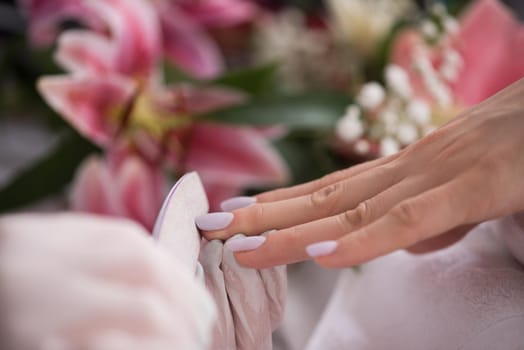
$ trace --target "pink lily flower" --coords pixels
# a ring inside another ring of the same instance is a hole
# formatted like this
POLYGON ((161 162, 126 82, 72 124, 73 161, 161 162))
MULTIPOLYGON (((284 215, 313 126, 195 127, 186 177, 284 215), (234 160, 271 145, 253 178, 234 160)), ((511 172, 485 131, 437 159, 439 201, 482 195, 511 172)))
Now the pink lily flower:
MULTIPOLYGON (((452 45, 458 52, 462 59, 462 67, 456 80, 448 84, 454 99, 453 103, 460 109, 480 102, 508 85, 524 76, 524 62, 521 58, 524 54, 524 27, 506 7, 497 0, 478 0, 472 4, 460 20, 460 28, 458 32, 452 39, 452 45)), ((392 61, 403 68, 409 73, 411 82, 418 94, 427 99, 421 79, 413 67, 413 58, 418 50, 426 51, 434 65, 442 58, 442 52, 440 47, 430 50, 424 48, 423 39, 416 31, 408 30, 401 34, 395 44, 392 54, 392 61)))
MULTIPOLYGON (((66 19, 74 19, 91 29, 102 33, 107 29, 103 24, 110 24, 113 35, 122 37, 125 43, 145 52, 151 52, 150 48, 142 47, 142 45, 159 45, 153 40, 154 26, 160 26, 162 33, 160 46, 169 60, 195 77, 203 79, 214 77, 223 70, 223 60, 220 50, 206 30, 215 27, 233 26, 251 19, 256 15, 256 5, 246 0, 148 0, 155 6, 151 7, 143 1, 128 0, 124 2, 119 1, 59 0, 19 0, 20 5, 29 20, 31 41, 38 46, 49 46, 57 36, 60 23, 66 19), (106 17, 114 13, 114 9, 125 11, 133 6, 146 11, 140 16, 131 16, 133 12, 129 12, 124 16, 106 17), (130 42, 129 38, 140 39, 145 37, 149 40, 130 42), (125 29, 118 20, 125 17, 125 29), (156 12, 155 18, 151 18, 151 12, 156 12), (137 29, 140 33, 131 33, 137 29)), ((120 68, 126 70, 133 66, 133 62, 123 63, 120 59, 120 68)), ((124 53, 132 48, 126 47, 124 53)))
POLYGON ((211 210, 218 210, 220 203, 224 200, 240 194, 244 188, 255 186, 264 187, 286 183, 288 176, 287 168, 281 157, 269 147, 268 141, 261 134, 258 130, 247 128, 236 128, 206 123, 199 123, 194 128, 188 150, 185 166, 187 170, 197 170, 201 177, 208 194, 211 210))
POLYGON ((70 74, 42 78, 39 82, 39 89, 48 103, 81 133, 109 151, 108 160, 90 159, 79 171, 73 187, 72 206, 77 209, 130 217, 151 228, 153 214, 161 205, 164 187, 158 185, 159 180, 147 180, 148 176, 156 179, 170 165, 177 174, 194 169, 201 173, 213 207, 230 195, 238 194, 243 188, 279 184, 287 178, 287 170, 284 163, 272 148, 265 133, 248 128, 233 128, 220 125, 199 123, 194 116, 243 102, 247 98, 242 93, 224 88, 198 88, 187 85, 163 86, 157 66, 161 53, 161 29, 151 3, 143 0, 99 0, 90 8, 107 22, 108 33, 85 30, 66 31, 59 39, 55 58, 70 74), (122 141, 131 143, 132 155, 115 159, 115 150, 122 141), (154 192, 148 197, 141 192, 146 190, 154 192), (142 201, 148 204, 148 210, 139 205, 142 201), (110 193, 113 186, 115 194, 110 193))
POLYGON ((97 156, 91 156, 79 168, 70 193, 70 199, 73 210, 84 211, 105 215, 125 217, 132 219, 140 223, 151 232, 167 189, 166 179, 160 168, 145 161, 140 157, 127 152, 114 152, 109 154, 103 159, 97 156))
POLYGON ((59 24, 65 20, 74 19, 91 28, 96 28, 100 29, 101 24, 96 17, 84 3, 84 1, 76 0, 18 0, 19 6, 28 19, 29 25, 29 35, 31 43, 38 47, 48 46, 51 45, 59 33, 59 24))
POLYGON ((242 0, 204 0, 200 1, 188 0, 156 0, 155 4, 160 15, 164 40, 164 52, 167 58, 177 65, 197 78, 210 78, 215 76, 223 70, 223 63, 219 48, 207 33, 206 28, 232 26, 244 22, 253 18, 256 12, 255 4, 242 0))
POLYGON ((461 21, 461 30, 459 34, 459 49, 464 61, 464 67, 460 76, 453 88, 457 99, 466 106, 478 103, 524 76, 524 24, 520 23, 511 11, 497 0, 480 0, 470 8, 461 21))

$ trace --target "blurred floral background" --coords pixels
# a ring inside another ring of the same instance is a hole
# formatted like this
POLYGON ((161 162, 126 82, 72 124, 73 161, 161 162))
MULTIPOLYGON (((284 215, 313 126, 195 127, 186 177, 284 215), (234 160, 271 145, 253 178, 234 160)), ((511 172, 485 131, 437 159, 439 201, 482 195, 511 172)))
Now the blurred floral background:
POLYGON ((429 133, 458 114, 464 108, 476 104, 524 75, 524 26, 519 19, 524 7, 523 1, 289 0, 16 0, 0 1, 0 212, 54 203, 51 206, 132 218, 151 230, 168 187, 187 171, 199 171, 213 208, 228 197, 307 181, 360 162, 395 153, 429 133))

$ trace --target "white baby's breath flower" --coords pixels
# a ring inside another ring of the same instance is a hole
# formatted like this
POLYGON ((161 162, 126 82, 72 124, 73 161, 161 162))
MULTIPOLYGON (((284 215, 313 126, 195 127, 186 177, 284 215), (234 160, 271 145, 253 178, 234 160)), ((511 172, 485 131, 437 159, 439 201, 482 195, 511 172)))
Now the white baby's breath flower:
POLYGON ((370 82, 363 85, 359 93, 356 98, 357 101, 361 107, 365 110, 371 111, 377 108, 384 102, 385 96, 385 92, 383 86, 376 82, 370 82))
POLYGON ((368 140, 362 139, 360 139, 355 143, 353 147, 355 152, 360 155, 365 155, 370 152, 371 146, 368 140))
POLYGON ((420 31, 421 29, 422 33, 426 39, 432 40, 436 39, 439 33, 436 24, 432 21, 427 19, 422 22, 420 26, 420 31))
POLYGON ((445 32, 449 35, 453 35, 457 34, 460 29, 460 25, 456 19, 450 16, 445 16, 442 20, 442 24, 445 32))
POLYGON ((418 133, 417 129, 414 124, 406 122, 402 122, 397 126, 396 135, 401 144, 406 145, 408 145, 414 142, 418 139, 418 133))
POLYGON ((397 95, 402 98, 407 99, 412 95, 412 90, 408 75, 404 69, 399 66, 394 64, 391 64, 386 67, 385 73, 385 77, 386 83, 389 89, 397 95))
POLYGON ((341 118, 337 122, 335 131, 338 137, 342 140, 346 142, 353 142, 360 138, 364 133, 364 126, 362 122, 359 117, 360 116, 360 112, 356 106, 352 105, 353 106, 348 107, 347 113, 341 118))
POLYGON ((455 67, 454 67, 450 65, 444 64, 440 67, 439 72, 443 79, 447 80, 445 81, 453 82, 457 80, 459 76, 459 70, 455 67))
POLYGON ((426 89, 437 102, 440 106, 445 107, 449 106, 452 101, 452 95, 449 88, 439 77, 425 52, 421 50, 416 50, 414 57, 414 64, 420 74, 426 89))
POLYGON ((420 99, 415 98, 409 102, 406 108, 406 114, 409 119, 419 125, 425 125, 429 123, 431 119, 431 110, 429 105, 424 101, 420 99))
POLYGON ((398 115, 393 109, 389 108, 385 108, 380 114, 380 119, 386 124, 395 124, 397 123, 399 119, 398 115))
POLYGON ((451 49, 447 49, 443 55, 443 62, 439 70, 439 72, 444 79, 450 82, 455 82, 458 78, 461 70, 463 66, 463 60, 460 54, 455 50, 451 49))
POLYGON ((392 134, 396 131, 396 126, 399 120, 399 116, 393 108, 386 108, 380 113, 379 117, 382 122, 384 125, 384 130, 386 134, 392 134))
POLYGON ((361 114, 360 109, 355 105, 349 105, 346 109, 344 117, 351 118, 349 119, 354 119, 358 120, 360 118, 361 114))
POLYGON ((398 142, 394 138, 390 137, 384 137, 380 142, 380 156, 387 156, 395 154, 400 150, 400 146, 398 142))
POLYGON ((314 30, 308 27, 303 13, 295 9, 288 9, 274 16, 261 19, 257 24, 254 39, 255 48, 254 52, 256 61, 260 63, 279 62, 278 71, 283 89, 290 91, 300 91, 316 85, 323 85, 336 70, 340 71, 340 66, 332 62, 325 62, 327 57, 333 60, 336 59, 326 55, 331 44, 330 34, 326 31, 314 30))

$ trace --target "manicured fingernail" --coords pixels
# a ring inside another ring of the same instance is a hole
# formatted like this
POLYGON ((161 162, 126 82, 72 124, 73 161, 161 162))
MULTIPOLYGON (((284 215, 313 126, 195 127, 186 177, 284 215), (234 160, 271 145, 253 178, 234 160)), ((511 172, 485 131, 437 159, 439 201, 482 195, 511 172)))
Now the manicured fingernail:
POLYGON ((236 238, 226 241, 225 245, 228 249, 234 252, 253 250, 259 247, 266 241, 266 237, 262 236, 253 236, 249 237, 244 237, 236 238))
POLYGON ((221 203, 220 206, 223 211, 228 212, 238 209, 246 207, 256 202, 256 199, 253 197, 243 196, 239 196, 241 197, 234 197, 226 200, 221 203))
POLYGON ((230 224, 234 217, 232 213, 224 212, 218 212, 214 213, 210 213, 196 217, 195 222, 198 228, 202 230, 218 230, 226 228, 230 224))
POLYGON ((307 246, 306 249, 307 254, 311 257, 317 257, 331 254, 335 251, 338 245, 337 241, 325 241, 312 244, 307 246))

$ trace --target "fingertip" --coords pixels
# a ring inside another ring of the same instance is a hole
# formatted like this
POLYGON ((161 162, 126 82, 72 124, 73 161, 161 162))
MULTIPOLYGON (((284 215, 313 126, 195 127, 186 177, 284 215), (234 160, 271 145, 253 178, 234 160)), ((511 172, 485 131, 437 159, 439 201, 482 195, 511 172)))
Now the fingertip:
POLYGON ((337 266, 333 264, 332 259, 326 256, 322 257, 319 257, 314 259, 314 262, 318 265, 323 268, 332 269, 340 268, 343 266, 337 266))
POLYGON ((338 242, 334 240, 328 240, 330 241, 325 241, 314 243, 309 245, 305 247, 306 252, 310 257, 314 258, 333 254, 337 249, 338 245, 338 242))
POLYGON ((237 209, 239 209, 247 207, 257 202, 256 198, 255 197, 243 196, 238 196, 240 197, 235 197, 228 199, 224 201, 220 204, 221 209, 225 212, 231 212, 237 209))
POLYGON ((224 231, 202 231, 201 229, 201 233, 204 238, 210 241, 213 240, 225 240, 228 238, 229 238, 224 231))
POLYGON ((229 226, 232 222, 234 218, 233 214, 229 212, 216 212, 212 213, 209 213, 195 217, 195 223, 198 228, 204 231, 220 230, 224 229, 229 226))
POLYGON ((327 268, 342 268, 351 267, 362 263, 362 256, 355 254, 356 250, 354 242, 350 240, 342 238, 336 241, 326 241, 329 242, 336 242, 336 247, 329 252, 325 254, 314 257, 315 262, 322 267, 327 268))
POLYGON ((265 264, 258 259, 256 258, 256 254, 253 254, 253 252, 234 252, 233 254, 237 263, 243 267, 249 268, 253 268, 257 269, 266 268, 265 264))
POLYGON ((334 254, 332 255, 319 257, 314 259, 315 263, 324 268, 334 269, 347 268, 352 267, 357 265, 359 264, 351 261, 347 261, 343 258, 341 258, 338 254, 334 254))

